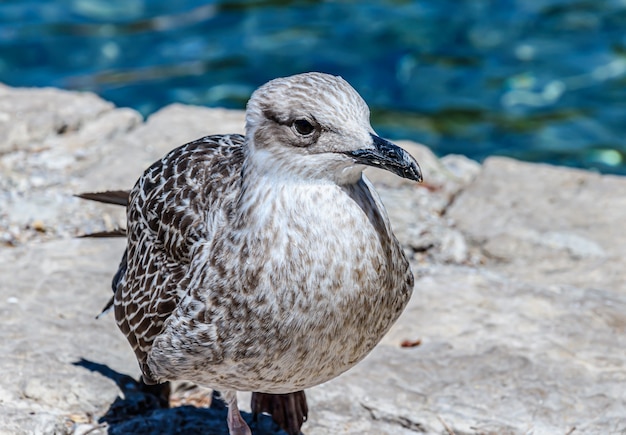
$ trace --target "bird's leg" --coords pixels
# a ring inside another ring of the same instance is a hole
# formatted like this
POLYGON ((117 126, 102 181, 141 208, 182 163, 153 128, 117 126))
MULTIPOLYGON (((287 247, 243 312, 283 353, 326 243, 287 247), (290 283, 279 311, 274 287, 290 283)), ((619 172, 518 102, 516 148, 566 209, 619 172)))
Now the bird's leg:
POLYGON ((227 423, 230 435, 252 435, 250 429, 242 417, 238 408, 236 391, 223 391, 221 395, 228 407, 227 423))
POLYGON ((304 390, 286 394, 274 394, 255 392, 252 393, 251 406, 253 415, 256 420, 258 414, 267 413, 271 415, 275 423, 286 432, 290 435, 297 435, 301 433, 301 428, 308 416, 308 407, 304 390))
POLYGON ((149 397, 155 398, 159 407, 164 408, 170 408, 169 402, 171 390, 171 386, 169 382, 162 383, 158 384, 146 384, 142 378, 139 383, 139 389, 145 394, 149 397))

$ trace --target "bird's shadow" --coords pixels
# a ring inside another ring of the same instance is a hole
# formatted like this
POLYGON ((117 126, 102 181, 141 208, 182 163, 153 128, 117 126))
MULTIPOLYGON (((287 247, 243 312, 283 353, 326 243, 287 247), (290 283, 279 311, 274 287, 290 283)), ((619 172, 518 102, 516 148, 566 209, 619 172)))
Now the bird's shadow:
MULTIPOLYGON (((72 364, 98 373, 114 381, 123 393, 110 406, 106 412, 97 422, 107 424, 107 432, 111 435, 133 434, 142 435, 196 434, 211 435, 228 435, 228 430, 226 422, 227 409, 222 400, 218 399, 217 393, 213 391, 213 399, 209 408, 203 408, 187 405, 175 407, 169 407, 167 396, 168 390, 152 386, 147 386, 127 375, 118 372, 103 364, 82 359, 72 364)), ((251 413, 241 412, 243 417, 249 425, 253 433, 257 435, 287 435, 274 422, 270 416, 260 415, 255 419, 251 413)))

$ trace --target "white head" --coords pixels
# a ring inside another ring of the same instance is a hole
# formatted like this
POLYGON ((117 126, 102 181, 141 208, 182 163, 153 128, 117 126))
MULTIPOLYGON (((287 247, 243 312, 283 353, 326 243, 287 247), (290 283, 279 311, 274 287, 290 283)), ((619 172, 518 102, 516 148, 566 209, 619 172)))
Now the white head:
POLYGON ((356 91, 342 78, 322 73, 306 73, 270 81, 255 91, 248 102, 246 114, 246 133, 249 163, 256 165, 258 169, 280 176, 307 179, 325 179, 340 184, 356 182, 360 177, 364 165, 377 166, 391 171, 403 177, 421 181, 421 174, 418 164, 407 152, 376 135, 370 124, 368 106, 356 91))

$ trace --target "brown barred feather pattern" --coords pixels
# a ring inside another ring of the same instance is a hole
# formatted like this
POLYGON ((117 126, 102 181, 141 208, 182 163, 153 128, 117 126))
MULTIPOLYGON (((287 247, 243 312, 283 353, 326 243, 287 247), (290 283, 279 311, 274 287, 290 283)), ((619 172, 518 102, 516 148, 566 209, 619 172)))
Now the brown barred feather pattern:
POLYGON ((128 210, 128 242, 126 263, 119 266, 126 271, 117 283, 115 295, 115 316, 119 327, 128 339, 137 357, 146 383, 156 383, 145 360, 154 340, 161 332, 165 321, 174 311, 188 287, 193 271, 189 270, 193 252, 211 231, 204 218, 204 211, 226 209, 233 199, 220 193, 239 183, 237 169, 241 167, 243 160, 243 135, 223 135, 203 138, 179 147, 147 169, 131 192, 128 210))
MULTIPOLYGON (((369 107, 344 79, 319 73, 309 73, 270 81, 251 96, 246 113, 246 135, 225 135, 205 137, 175 149, 148 168, 127 197, 127 248, 114 281, 114 308, 117 324, 132 346, 147 384, 182 379, 219 389, 229 405, 228 424, 231 435, 251 434, 237 409, 235 391, 260 391, 254 410, 279 413, 290 433, 297 433, 308 412, 302 390, 334 378, 364 358, 381 339, 405 307, 413 290, 413 276, 379 197, 362 172, 364 165, 376 166, 420 182, 422 177, 416 161, 404 150, 376 136, 369 123, 369 107)), ((125 194, 105 199, 119 204, 125 194)))

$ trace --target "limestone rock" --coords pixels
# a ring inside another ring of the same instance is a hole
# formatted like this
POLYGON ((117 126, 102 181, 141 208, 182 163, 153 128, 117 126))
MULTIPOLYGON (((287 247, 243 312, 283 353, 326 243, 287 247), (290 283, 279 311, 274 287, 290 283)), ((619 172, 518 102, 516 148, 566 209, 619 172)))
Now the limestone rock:
MULTIPOLYGON (((305 434, 578 434, 626 434, 626 285, 625 258, 626 179, 493 157, 482 166, 461 156, 436 157, 424 146, 401 142, 421 162, 426 182, 419 186, 381 172, 368 170, 385 203, 398 236, 411 259, 416 279, 415 294, 402 317, 372 354, 345 375, 309 391, 310 417, 303 427, 305 434)), ((0 329, 0 434, 31 434, 226 433, 224 407, 204 393, 169 410, 137 386, 138 364, 110 315, 94 319, 111 295, 110 282, 124 247, 124 240, 74 239, 74 235, 124 225, 123 209, 78 200, 71 195, 82 191, 130 188, 141 172, 169 149, 206 134, 243 131, 243 112, 170 105, 143 122, 135 111, 117 108, 93 95, 45 89, 15 89, 0 86, 0 329)), ((252 425, 256 434, 279 434, 267 417, 252 425)))
POLYGON ((139 126, 114 142, 108 144, 107 152, 102 154, 100 159, 91 163, 83 178, 84 186, 86 190, 102 190, 104 185, 112 189, 130 189, 145 169, 172 149, 191 141, 207 135, 229 133, 244 133, 244 112, 224 109, 213 109, 175 104, 166 107, 148 118, 147 122, 139 126), (115 175, 112 179, 111 168, 115 168, 115 175))
POLYGON ((0 154, 19 149, 36 149, 39 142, 52 135, 63 134, 77 129, 86 122, 97 117, 103 113, 112 109, 113 105, 99 98, 93 94, 69 92, 51 88, 44 89, 12 88, 0 84, 0 154))
MULTIPOLYGON (((118 138, 139 125, 141 118, 137 112, 129 109, 113 109, 112 105, 91 94, 79 94, 53 90, 33 90, 8 90, 0 87, 0 112, 2 106, 13 108, 15 113, 23 113, 18 123, 8 123, 7 128, 19 129, 20 122, 31 122, 38 127, 36 131, 25 129, 25 139, 13 143, 20 146, 0 154, 0 244, 17 245, 33 240, 49 240, 59 237, 76 236, 81 230, 75 221, 94 217, 95 209, 89 205, 85 206, 72 195, 81 191, 84 177, 108 152, 119 152, 111 147, 118 138), (51 126, 46 129, 40 123, 40 116, 50 119, 51 126), (64 129, 51 128, 58 124, 72 126, 64 129)), ((115 217, 105 213, 100 216, 101 226, 113 228, 120 216, 115 217)), ((0 124, 0 136, 3 130, 0 124)))
POLYGON ((626 256, 626 233, 623 228, 626 217, 626 194, 626 181, 624 177, 597 174, 586 171, 520 162, 504 158, 491 158, 486 161, 479 177, 460 194, 445 216, 456 222, 456 227, 491 260, 493 267, 511 274, 521 279, 546 284, 606 288, 622 293, 626 292, 626 270, 623 260, 626 256))

